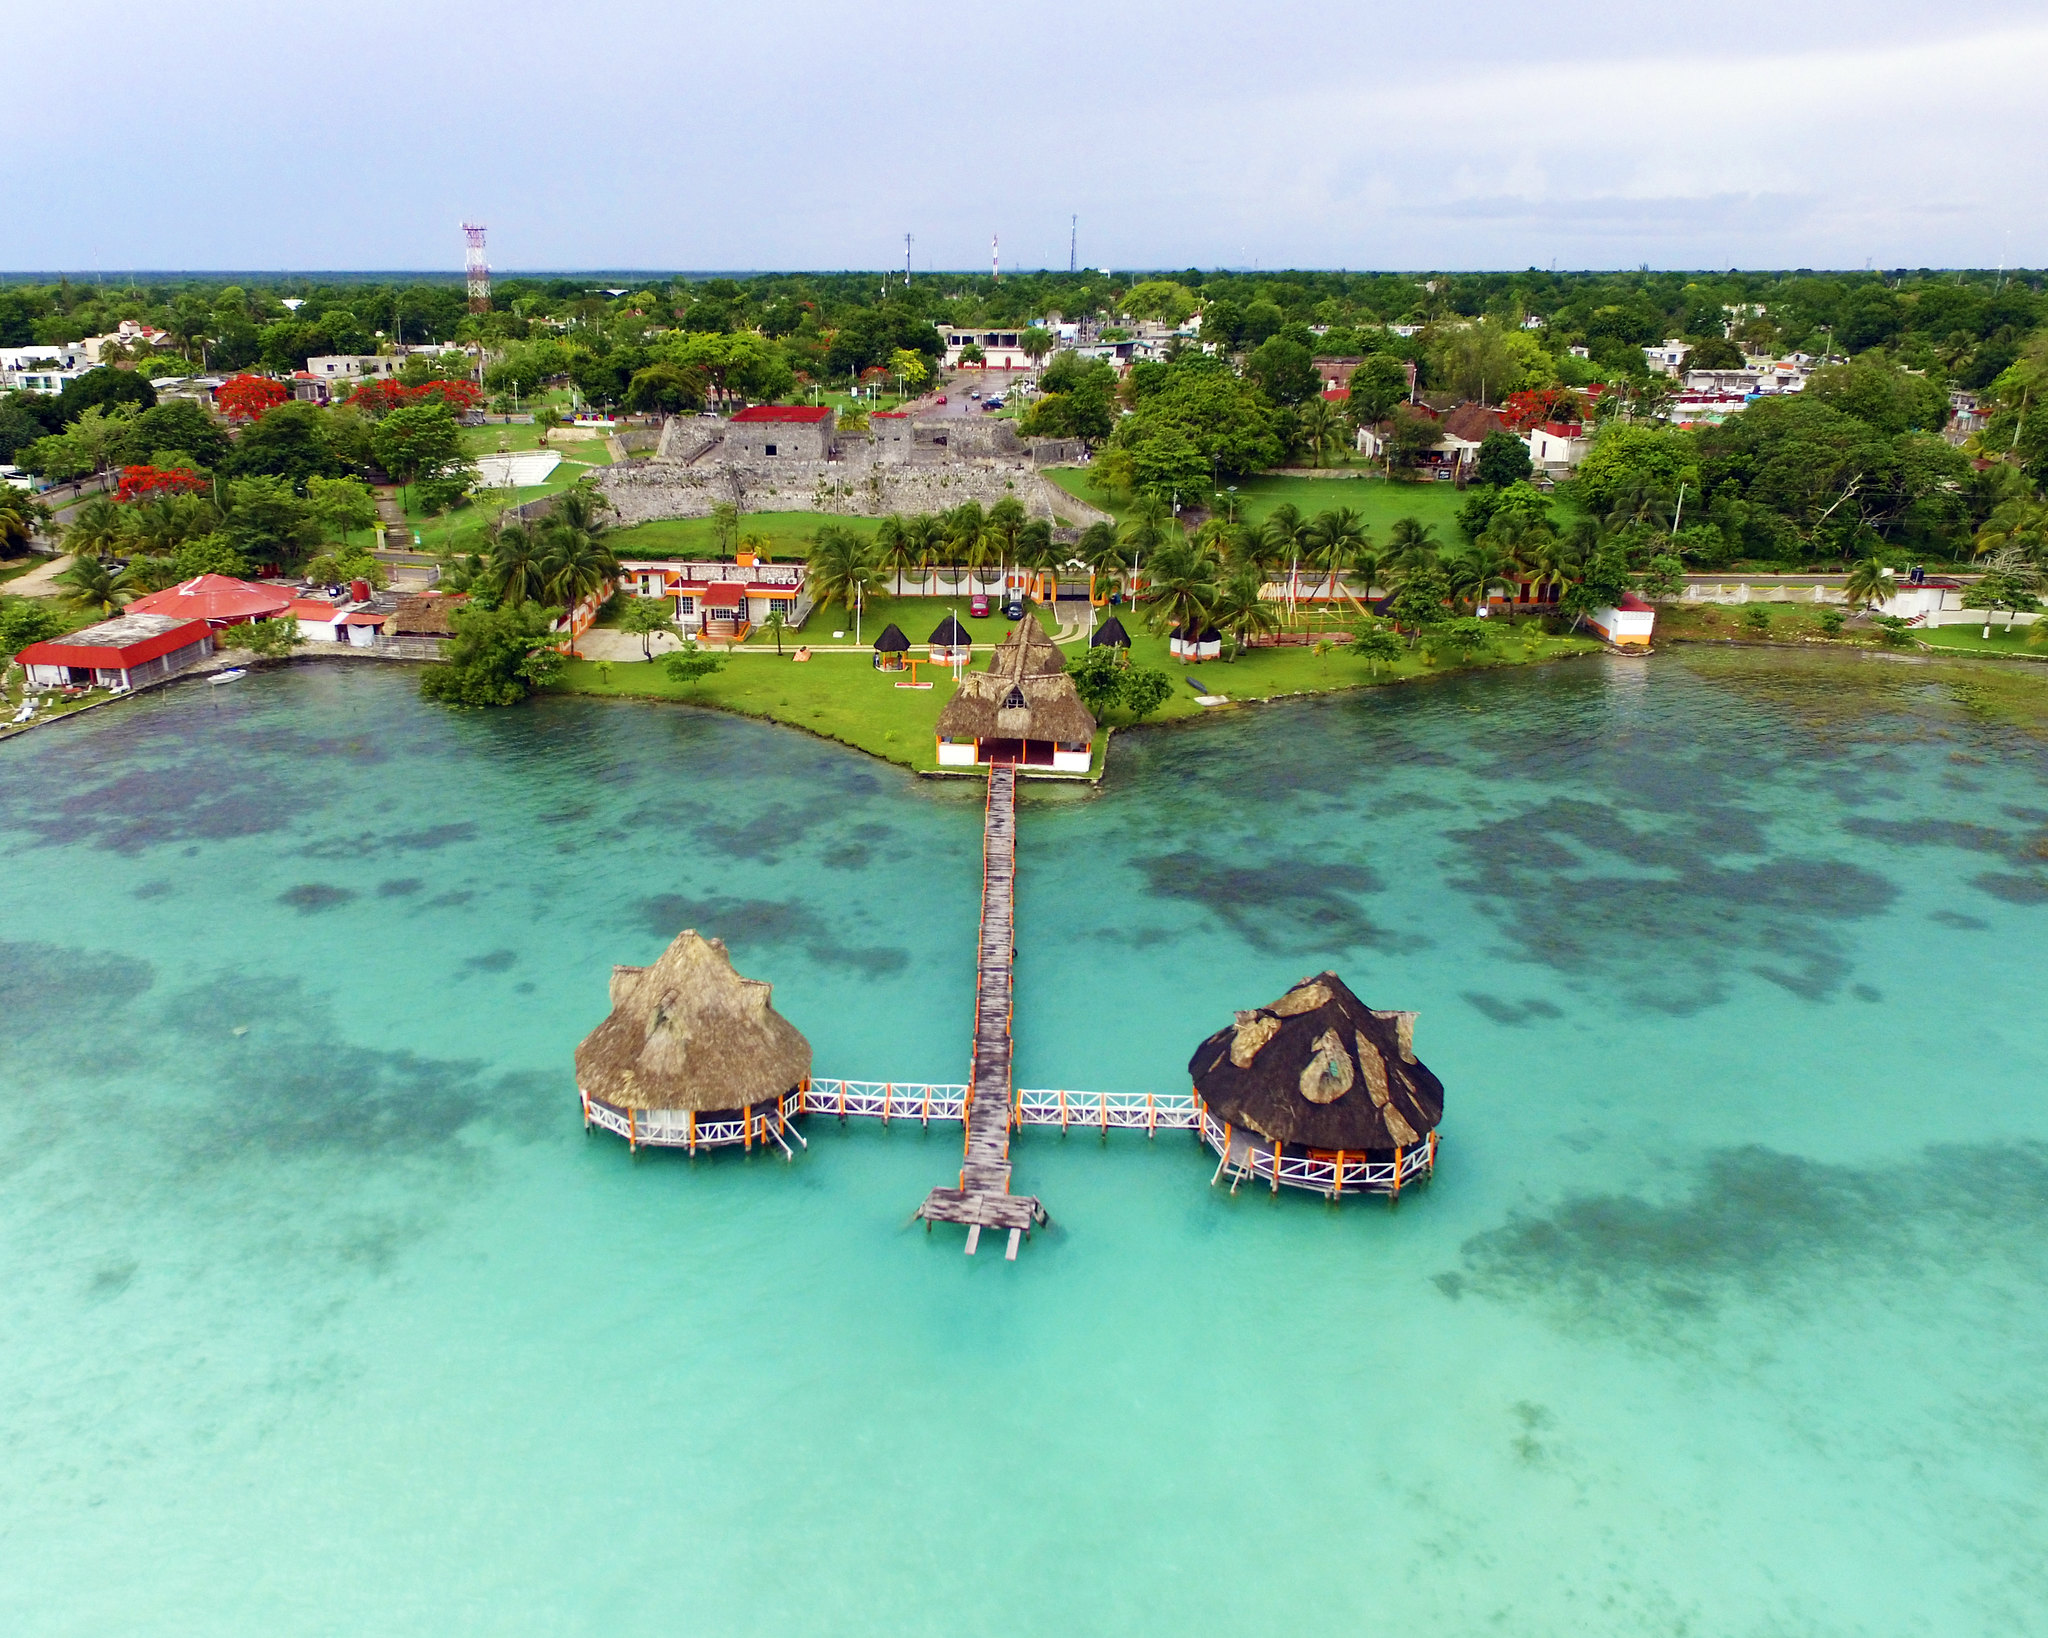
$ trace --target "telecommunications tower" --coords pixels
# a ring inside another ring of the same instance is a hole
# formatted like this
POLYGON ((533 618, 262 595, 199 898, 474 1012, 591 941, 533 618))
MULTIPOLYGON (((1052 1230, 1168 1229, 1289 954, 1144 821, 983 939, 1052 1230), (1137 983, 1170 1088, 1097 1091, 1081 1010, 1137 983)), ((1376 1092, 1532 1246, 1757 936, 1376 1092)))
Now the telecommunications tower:
POLYGON ((993 281, 999 283, 1000 279, 999 244, 999 236, 992 233, 992 267, 993 281))
POLYGON ((490 288, 489 271, 485 257, 486 226, 464 222, 461 227, 467 241, 466 276, 469 312, 480 314, 490 310, 490 288))
POLYGON ((1077 234, 1078 216, 1070 216, 1070 254, 1069 271, 1070 275, 1077 273, 1077 234))

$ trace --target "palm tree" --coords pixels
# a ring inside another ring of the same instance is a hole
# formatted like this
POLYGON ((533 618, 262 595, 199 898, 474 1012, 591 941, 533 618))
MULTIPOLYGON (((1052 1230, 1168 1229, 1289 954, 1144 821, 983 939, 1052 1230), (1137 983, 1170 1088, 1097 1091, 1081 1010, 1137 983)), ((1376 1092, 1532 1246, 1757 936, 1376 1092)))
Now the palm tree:
MULTIPOLYGON (((1053 539, 1051 524, 1046 518, 1028 520, 1018 529, 1014 549, 1018 568, 1035 577, 1046 575, 1057 569, 1063 560, 1063 552, 1053 539)), ((1057 587, 1055 583, 1053 599, 1057 600, 1057 587)))
POLYGON ((130 594, 122 576, 118 576, 97 556, 86 554, 74 556, 71 566, 56 577, 56 582, 67 587, 73 601, 81 606, 109 616, 115 613, 130 594))
POLYGON ((1155 630, 1177 628, 1190 639, 1200 633, 1219 597, 1215 563, 1183 538, 1168 538, 1155 552, 1144 596, 1150 607, 1149 620, 1155 630))
POLYGON ((2016 497, 1999 504, 1987 518, 1975 537, 1974 550, 1978 555, 2016 549, 2037 564, 2048 561, 2048 504, 2028 497, 2016 497))
POLYGON ((881 520, 874 537, 876 551, 882 566, 895 572, 898 597, 902 596, 902 577, 905 569, 919 565, 923 546, 907 519, 899 514, 889 514, 881 520))
POLYGON ((1849 571, 1845 584, 1845 594, 1852 610, 1863 610, 1888 600, 1895 589, 1895 580, 1875 558, 1864 558, 1855 563, 1849 571))
POLYGON ((484 582, 502 605, 516 607, 528 602, 541 600, 545 592, 546 575, 542 565, 543 545, 536 533, 522 522, 515 520, 502 524, 493 543, 483 576, 484 582))
POLYGON ((558 492, 547 514, 547 523, 579 531, 594 540, 602 536, 609 525, 603 514, 612 509, 610 502, 596 490, 583 483, 558 492))
POLYGON ((1512 581, 1513 563, 1483 537, 1480 541, 1451 556, 1443 565, 1454 598, 1476 610, 1484 603, 1491 586, 1512 581))
POLYGON ((539 566, 547 601, 561 604, 569 631, 571 656, 575 654, 574 612, 582 602, 615 584, 619 573, 618 561, 606 543, 590 532, 550 517, 543 525, 539 566))
POLYGON ((1172 512, 1167 502, 1155 493, 1146 492, 1139 495, 1128 510, 1120 530, 1121 541, 1130 552, 1134 579, 1147 553, 1158 550, 1168 537, 1174 522, 1172 512))
POLYGON ((1324 572, 1325 595, 1334 595, 1337 578, 1369 546, 1369 534, 1356 508, 1341 507, 1323 510, 1312 520, 1307 533, 1308 553, 1311 564, 1324 572))
POLYGON ((1319 465, 1325 464, 1331 447, 1344 448, 1346 443, 1345 434, 1346 424, 1343 414, 1329 399, 1319 396, 1301 405, 1297 417, 1299 435, 1309 450, 1314 454, 1319 465))
POLYGON ((1295 505, 1283 502, 1269 513, 1259 528, 1262 549, 1273 564, 1286 563, 1288 567, 1287 602, 1291 612, 1296 598, 1299 562, 1309 543, 1309 522, 1295 505))
POLYGON ((819 605, 828 607, 838 601, 850 614, 860 607, 879 572, 871 541, 840 524, 826 524, 818 529, 809 558, 808 575, 809 589, 819 605))
POLYGON ((787 618, 780 609, 771 605, 770 610, 763 622, 763 629, 771 633, 774 639, 778 658, 782 653, 782 636, 788 625, 787 618))
POLYGON ((1403 574, 1438 564, 1441 552, 1435 533, 1435 527, 1412 517, 1403 517, 1390 526, 1389 547, 1392 562, 1403 574))
POLYGON ((1219 589, 1208 616, 1211 622, 1231 638, 1240 651, 1251 637, 1273 631, 1279 623, 1272 605, 1263 598, 1263 575, 1255 568, 1247 566, 1234 571, 1219 589))
MULTIPOLYGON (((1389 574, 1389 565, 1385 554, 1372 546, 1368 541, 1353 553, 1347 566, 1349 575, 1361 586, 1366 601, 1370 599, 1376 584, 1385 580, 1389 574)), ((1355 592, 1351 601, 1364 613, 1364 604, 1355 592)))
POLYGON ((1083 531, 1075 547, 1076 557, 1089 569, 1091 597, 1111 595, 1111 588, 1121 591, 1123 572, 1127 565, 1115 526, 1109 523, 1097 522, 1083 531))
POLYGON ((210 501, 198 495, 160 495, 129 508, 133 543, 143 550, 160 555, 171 555, 187 541, 207 533, 218 526, 219 514, 210 501))
POLYGON ((74 556, 88 555, 98 558, 119 555, 133 533, 134 521, 130 509, 103 494, 81 505, 63 533, 66 549, 74 556))
POLYGON ((1000 556, 1006 568, 1009 562, 1015 555, 1019 533, 1027 521, 1027 515, 1021 502, 1012 495, 1007 494, 988 509, 985 526, 996 536, 1000 556))

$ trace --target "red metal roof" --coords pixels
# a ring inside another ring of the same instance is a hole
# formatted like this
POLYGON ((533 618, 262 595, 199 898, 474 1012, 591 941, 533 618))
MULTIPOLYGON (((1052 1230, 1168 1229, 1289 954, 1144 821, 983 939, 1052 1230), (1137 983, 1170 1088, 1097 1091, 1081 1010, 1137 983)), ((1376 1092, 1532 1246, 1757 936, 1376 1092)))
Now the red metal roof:
POLYGON ((745 588, 737 582, 708 583, 700 595, 702 602, 708 607, 736 608, 742 604, 745 588))
POLYGON ((127 642, 97 643, 85 639, 120 624, 120 620, 106 622, 59 639, 31 644, 15 657, 21 665, 87 666, 103 669, 129 669, 192 645, 211 635, 205 621, 182 621, 159 632, 127 642))
POLYGON ((1616 605, 1618 611, 1641 612, 1652 612, 1655 606, 1646 601, 1634 592, 1625 592, 1616 605))
POLYGON ((908 411, 871 411, 868 419, 885 418, 907 418, 908 411))
POLYGON ((814 423, 822 421, 833 413, 829 407, 770 405, 758 405, 738 412, 730 419, 738 423, 814 423))
POLYGON ((387 622, 389 615, 369 610, 354 610, 339 616, 338 624, 349 625, 381 626, 387 622))
POLYGON ((317 622, 332 622, 337 612, 336 606, 316 599, 294 598, 284 612, 299 619, 317 622))
POLYGON ((155 613, 225 624, 279 615, 294 601, 290 593, 217 574, 204 574, 179 585, 139 599, 127 606, 131 612, 155 613))
POLYGON ((1351 389, 1347 387, 1332 387, 1326 389, 1322 395, 1326 400, 1337 401, 1347 401, 1351 395, 1351 389))

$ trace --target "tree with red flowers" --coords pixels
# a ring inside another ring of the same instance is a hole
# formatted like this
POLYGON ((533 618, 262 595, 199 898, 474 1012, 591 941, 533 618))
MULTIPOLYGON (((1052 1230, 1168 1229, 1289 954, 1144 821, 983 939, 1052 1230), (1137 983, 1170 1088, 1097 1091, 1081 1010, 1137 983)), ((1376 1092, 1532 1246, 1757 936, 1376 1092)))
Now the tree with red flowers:
POLYGON ((151 495, 193 493, 203 490, 206 483, 193 471, 186 468, 161 468, 146 464, 124 466, 118 482, 118 496, 121 501, 135 501, 151 495))
POLYGON ((1509 395, 1501 410, 1503 426, 1520 432, 1536 424, 1575 422, 1584 420, 1584 403, 1579 394, 1566 386, 1519 391, 1509 395))
POLYGON ((269 410, 287 401, 290 393, 284 384, 271 378, 248 374, 240 374, 228 380, 216 392, 216 403, 231 420, 256 421, 269 410))

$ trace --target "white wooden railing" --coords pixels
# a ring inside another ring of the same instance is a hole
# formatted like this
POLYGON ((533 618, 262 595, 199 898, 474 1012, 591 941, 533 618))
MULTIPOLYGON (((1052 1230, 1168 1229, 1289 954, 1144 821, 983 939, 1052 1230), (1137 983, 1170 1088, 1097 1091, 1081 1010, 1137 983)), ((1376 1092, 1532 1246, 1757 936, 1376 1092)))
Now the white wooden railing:
MULTIPOLYGON (((1233 1189, 1244 1180, 1300 1188, 1335 1197, 1350 1193, 1396 1194, 1433 1174, 1438 1134, 1381 1159, 1363 1152, 1292 1150, 1220 1120, 1193 1095, 1022 1089, 1012 1095, 1012 1125, 1109 1130, 1194 1130, 1220 1158, 1215 1180, 1230 1175, 1233 1189)), ((814 1077, 778 1104, 762 1105, 744 1114, 713 1118, 682 1111, 625 1111, 584 1096, 585 1123, 617 1134, 636 1146, 699 1147, 774 1145, 791 1156, 790 1139, 806 1144, 789 1119, 802 1114, 872 1119, 965 1122, 970 1090, 963 1084, 866 1081, 814 1077)))

